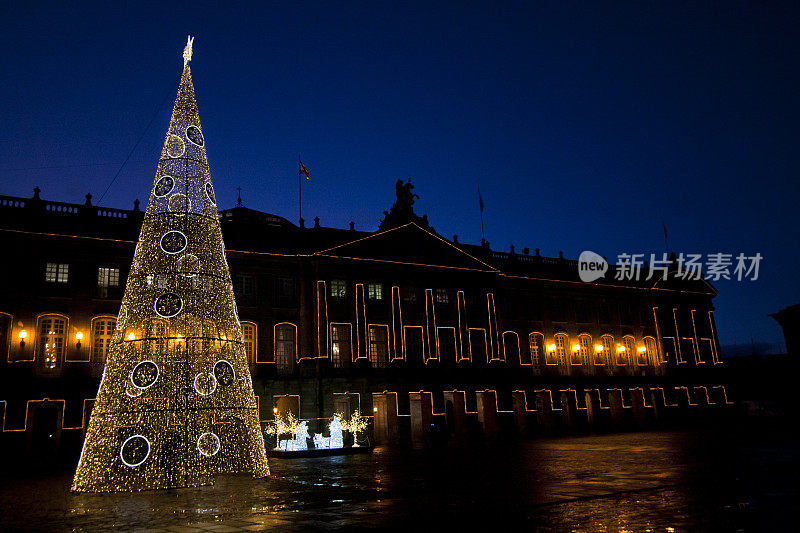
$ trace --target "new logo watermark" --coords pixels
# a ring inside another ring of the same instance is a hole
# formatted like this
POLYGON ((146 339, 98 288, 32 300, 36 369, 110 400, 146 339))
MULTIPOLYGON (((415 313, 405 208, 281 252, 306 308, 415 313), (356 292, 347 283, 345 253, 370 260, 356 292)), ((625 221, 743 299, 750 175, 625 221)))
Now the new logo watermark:
POLYGON ((609 268, 608 264, 605 258, 594 252, 587 250, 580 254, 578 262, 580 279, 585 282, 592 282, 602 277, 604 277, 609 268))
MULTIPOLYGON (((663 280, 670 279, 696 280, 705 279, 710 281, 729 280, 734 279, 738 281, 746 280, 755 281, 759 278, 760 261, 764 258, 760 253, 750 256, 740 253, 736 255, 728 253, 709 253, 703 259, 703 254, 681 253, 670 257, 666 253, 659 255, 649 253, 649 261, 645 260, 646 254, 634 254, 622 253, 617 256, 617 261, 614 266, 614 280, 642 280, 642 270, 647 274, 643 279, 648 280, 659 277, 663 280)), ((597 253, 587 250, 580 254, 578 262, 579 277, 584 282, 592 282, 605 276, 609 268, 607 261, 597 253)))

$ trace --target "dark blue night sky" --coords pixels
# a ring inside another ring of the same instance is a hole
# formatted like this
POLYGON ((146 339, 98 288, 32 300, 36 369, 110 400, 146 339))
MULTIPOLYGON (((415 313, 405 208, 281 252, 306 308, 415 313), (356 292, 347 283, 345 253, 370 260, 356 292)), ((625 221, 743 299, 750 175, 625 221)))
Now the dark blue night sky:
POLYGON ((442 235, 477 244, 481 240, 477 186, 485 199, 486 236, 495 250, 541 248, 543 255, 575 258, 586 248, 614 258, 619 253, 664 252, 663 218, 673 251, 693 253, 763 254, 759 281, 718 281, 717 318, 721 344, 769 343, 773 351, 784 350, 780 328, 767 314, 800 301, 798 201, 800 6, 778 2, 375 2, 191 2, 79 2, 1 2, 0 11, 0 194, 28 196, 37 184, 45 199, 80 202, 88 191, 98 201, 134 146, 141 140, 101 203, 123 208, 148 196, 182 67, 181 54, 188 32, 196 36, 192 71, 220 207, 233 207, 240 185, 245 205, 297 221, 297 155, 300 151, 312 177, 303 190, 305 219, 318 215, 323 225, 373 230, 394 199, 394 181, 411 177, 421 198, 416 206, 442 235))

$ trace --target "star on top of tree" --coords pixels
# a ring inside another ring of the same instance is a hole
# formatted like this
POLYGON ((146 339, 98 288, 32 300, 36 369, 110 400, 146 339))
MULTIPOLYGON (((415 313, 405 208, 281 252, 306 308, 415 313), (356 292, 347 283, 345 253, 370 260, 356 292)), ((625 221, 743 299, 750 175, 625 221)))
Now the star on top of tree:
POLYGON ((191 61, 192 55, 192 48, 194 37, 190 36, 187 36, 187 43, 183 51, 184 67, 191 61))

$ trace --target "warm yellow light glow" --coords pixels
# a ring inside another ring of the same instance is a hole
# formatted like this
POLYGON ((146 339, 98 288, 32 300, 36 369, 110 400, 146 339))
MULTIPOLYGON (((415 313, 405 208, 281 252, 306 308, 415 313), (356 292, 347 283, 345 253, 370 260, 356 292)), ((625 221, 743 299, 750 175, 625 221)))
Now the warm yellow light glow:
POLYGON ((75 337, 77 341, 81 341, 83 338, 83 333, 79 331, 75 335, 75 337))
POLYGON ((603 350, 603 345, 601 344, 596 344, 594 347, 595 351, 598 352, 602 352, 603 350))
POLYGON ((617 351, 620 352, 625 352, 626 350, 625 346, 619 345, 617 347, 617 351))
POLYGON ((644 346, 639 346, 638 349, 639 352, 642 353, 646 352, 646 347, 644 346))
POLYGON ((278 408, 276 407, 273 408, 273 413, 276 414, 278 413, 278 408))
MULTIPOLYGON (((108 345, 103 376, 92 412, 72 488, 76 492, 117 492, 210 485, 217 474, 249 473, 260 478, 269 473, 258 413, 258 400, 254 393, 232 286, 190 70, 186 64, 183 73, 131 265, 115 331, 108 345)), ((186 51, 187 64, 191 56, 191 38, 186 51)))
POLYGON ((19 338, 25 340, 23 339, 27 338, 27 331, 25 330, 21 330, 20 332, 19 330, 18 336, 19 338))
POLYGON ((551 352, 556 350, 556 345, 554 343, 550 343, 552 344, 548 345, 548 351, 550 351, 551 352))
POLYGON ((378 412, 378 408, 376 407, 374 407, 373 410, 374 413, 377 413, 378 412))
POLYGON ((579 344, 576 344, 572 346, 572 350, 575 351, 579 351, 581 347, 580 346, 579 344))

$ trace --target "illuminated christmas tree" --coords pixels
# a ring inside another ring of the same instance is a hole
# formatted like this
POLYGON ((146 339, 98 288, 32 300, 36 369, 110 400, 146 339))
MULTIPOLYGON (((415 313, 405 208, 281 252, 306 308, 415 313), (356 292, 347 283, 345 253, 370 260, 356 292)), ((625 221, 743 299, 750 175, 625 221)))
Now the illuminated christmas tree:
POLYGON ((184 50, 184 70, 121 306, 106 365, 72 487, 76 491, 91 492, 122 491, 197 486, 212 483, 214 474, 247 472, 259 477, 269 474, 263 438, 231 282, 190 71, 192 38, 184 50))

